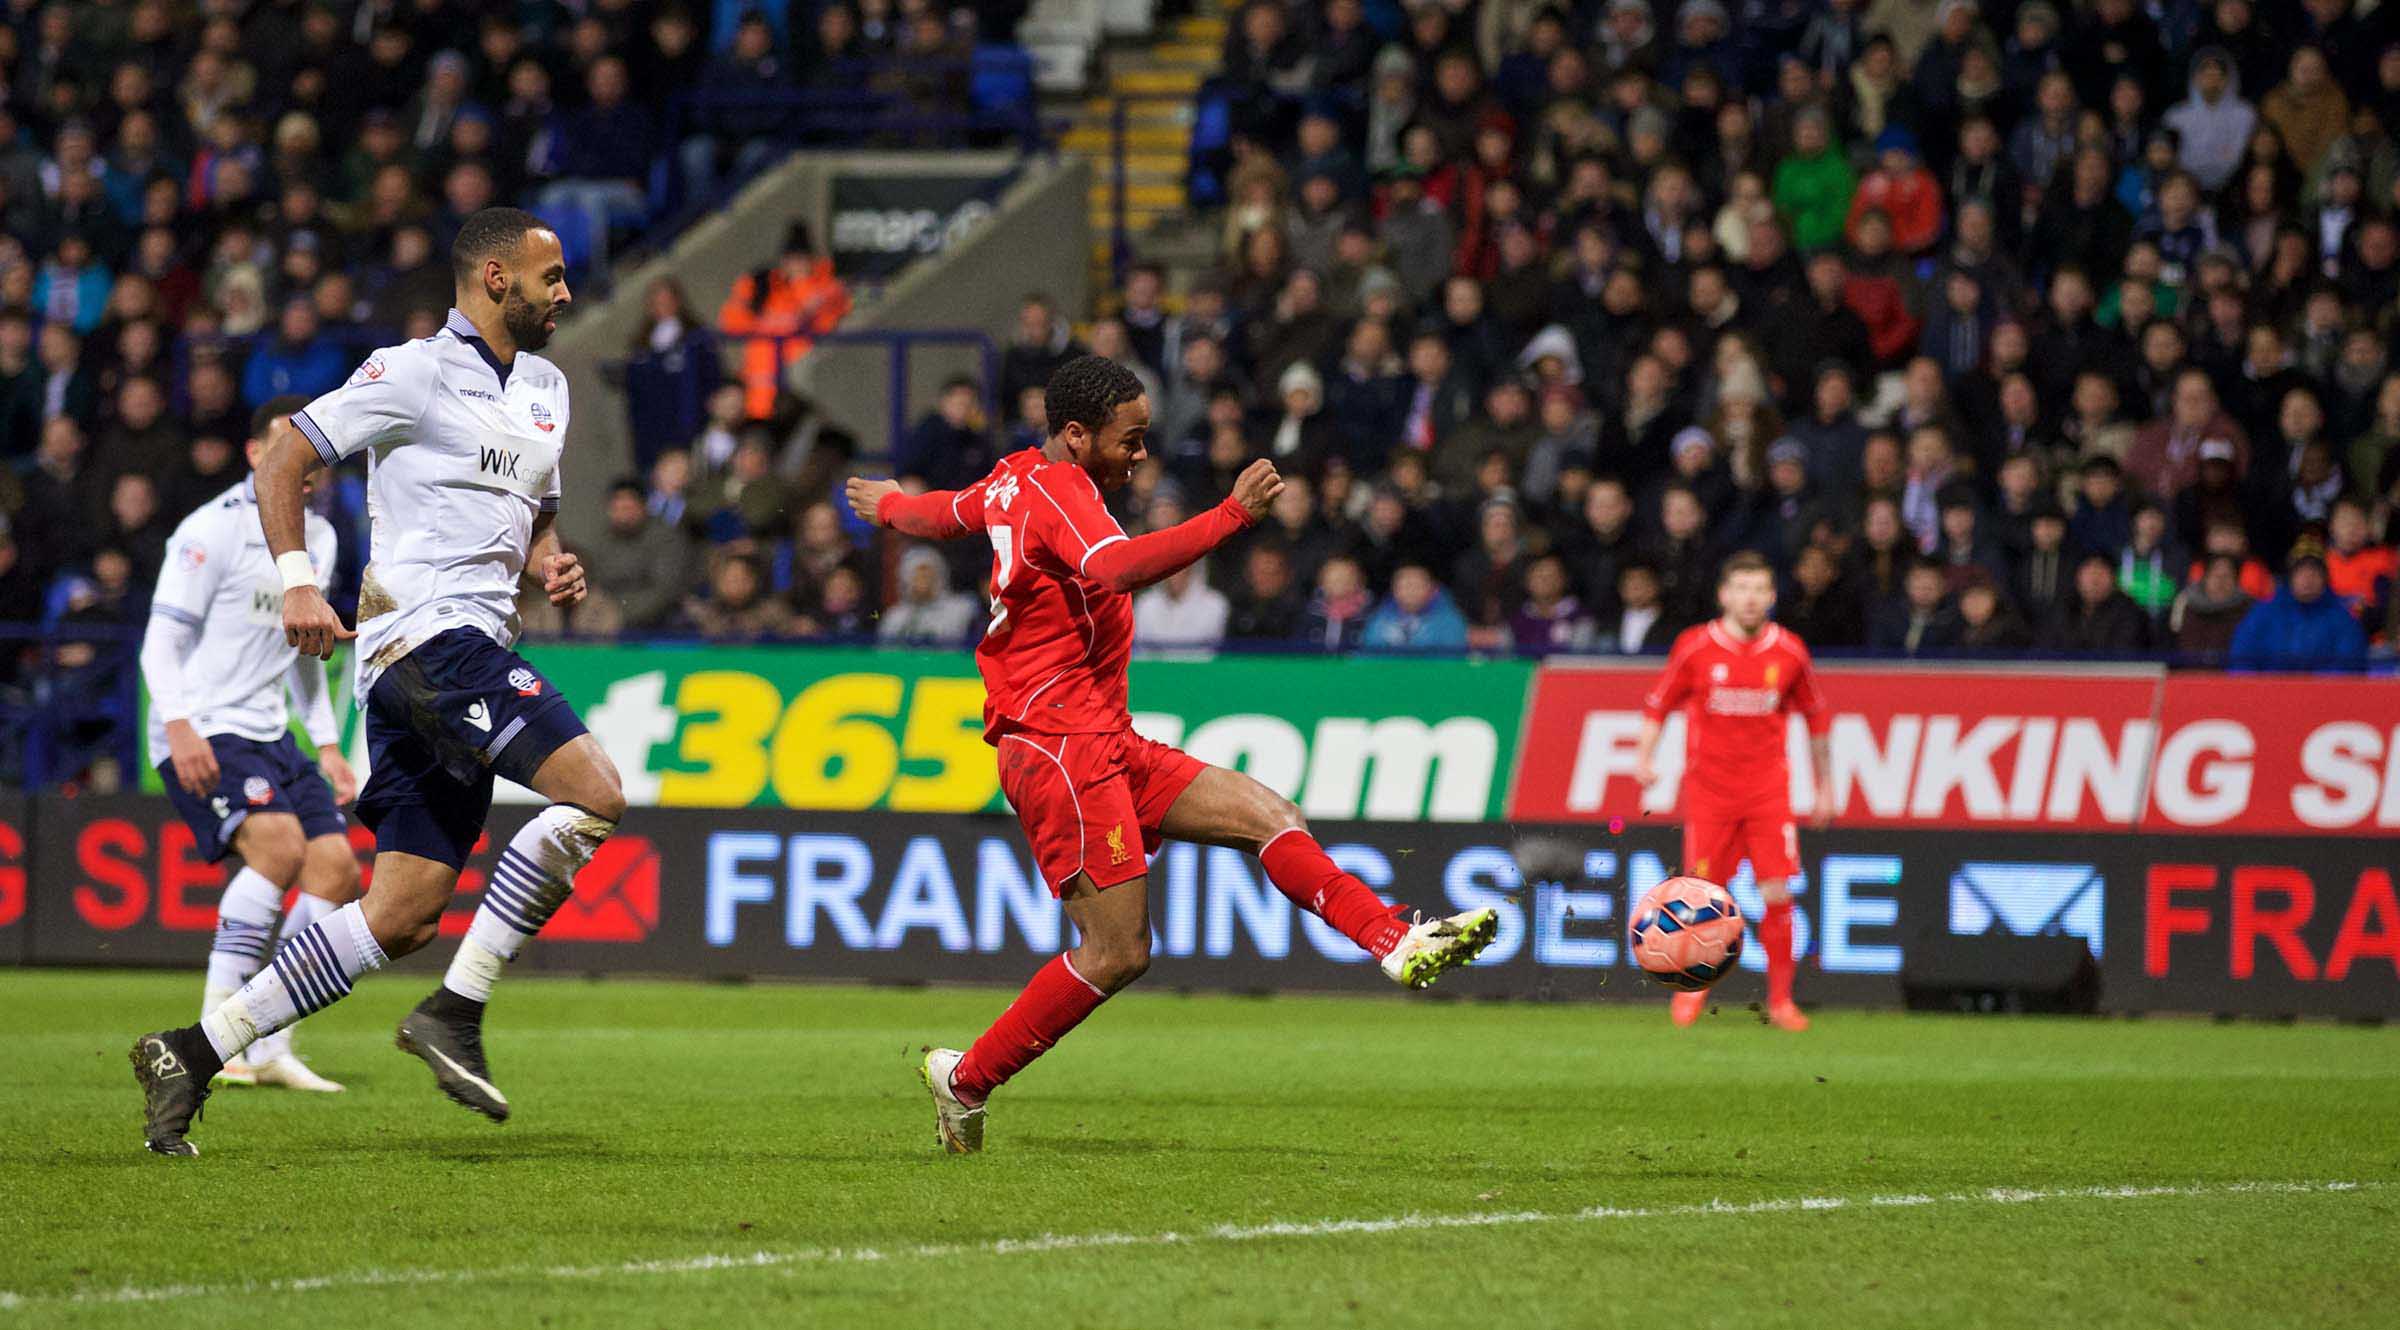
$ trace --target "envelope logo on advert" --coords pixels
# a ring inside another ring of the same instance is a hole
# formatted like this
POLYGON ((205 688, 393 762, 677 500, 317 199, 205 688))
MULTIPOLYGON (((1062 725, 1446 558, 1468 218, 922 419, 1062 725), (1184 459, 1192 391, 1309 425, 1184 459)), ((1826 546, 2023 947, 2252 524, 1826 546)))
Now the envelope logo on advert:
POLYGON ((659 852, 647 838, 619 835, 603 843, 590 863, 577 875, 572 893, 541 932, 544 940, 604 943, 631 943, 645 940, 657 927, 660 868, 659 852))
POLYGON ((2063 934, 2085 940, 2094 958, 2102 956, 2105 882, 2095 864, 1968 862, 1957 868, 1950 881, 1950 932, 1954 935, 1982 935, 1995 929, 2022 936, 2063 934))

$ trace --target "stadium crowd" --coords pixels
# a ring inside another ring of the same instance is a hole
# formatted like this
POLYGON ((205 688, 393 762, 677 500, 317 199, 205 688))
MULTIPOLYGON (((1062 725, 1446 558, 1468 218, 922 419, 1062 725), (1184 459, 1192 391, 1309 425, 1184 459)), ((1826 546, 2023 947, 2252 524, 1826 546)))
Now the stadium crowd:
MULTIPOLYGON (((169 533, 186 512, 240 478, 253 409, 281 394, 311 395, 341 383, 368 348, 436 330, 452 296, 448 246, 462 218, 493 202, 522 202, 558 226, 579 278, 605 271, 611 244, 662 220, 671 200, 696 200, 794 141, 842 139, 856 127, 795 134, 773 96, 948 98, 947 71, 983 37, 1006 36, 1023 3, 957 9, 916 0, 751 5, 695 0, 541 0, 501 5, 435 0, 10 0, 0 4, 0 623, 138 624, 169 533), (746 108, 679 106, 688 89, 765 93, 746 108)), ((331 494, 344 532, 346 586, 353 589, 366 538, 361 477, 348 473, 331 494)))
MULTIPOLYGON (((1123 360, 1154 386, 1153 462, 1120 501, 1129 528, 1168 522, 1217 500, 1245 458, 1268 455, 1294 480, 1271 520, 1197 572, 1144 594, 1142 640, 1367 649, 1650 650, 1709 611, 1714 564, 1736 549, 1767 553, 1786 582, 1782 617, 1819 646, 1921 654, 2024 649, 2347 663, 2395 640, 2400 374, 2387 349, 2400 281, 2400 6, 2212 0, 1749 0, 1256 1, 1240 9, 1195 121, 1224 128, 1195 153, 1194 195, 1222 195, 1223 263, 1182 290, 1140 266, 1094 311, 1028 298, 993 384, 957 383, 891 454, 910 483, 955 486, 1041 433, 1040 382, 1083 349, 1123 360)), ((685 186, 758 165, 750 125, 677 115, 675 91, 699 83, 821 90, 855 86, 879 56, 964 50, 977 15, 918 0, 764 6, 614 0, 488 7, 443 0, 91 0, 75 3, 0 6, 0 492, 0 621, 132 621, 175 519, 235 477, 252 407, 338 382, 362 346, 434 327, 447 300, 447 236, 475 206, 519 198, 557 217, 585 265, 642 222, 662 168, 685 186)), ((682 411, 636 421, 641 457, 587 551, 603 594, 576 628, 759 637, 972 638, 980 552, 883 549, 846 522, 831 497, 862 448, 782 388, 785 367, 850 301, 803 227, 781 257, 711 303, 655 288, 633 363, 733 352, 732 378, 682 411)), ((337 487, 353 575, 364 526, 356 483, 337 487)), ((983 6, 986 36, 1022 6, 983 6)))
MULTIPOLYGON (((1248 457, 1271 456, 1295 483, 1259 533, 1141 599, 1138 631, 1149 645, 1290 644, 1324 648, 1642 651, 1711 612, 1714 564, 1742 548, 1768 554, 1786 583, 1780 616, 1817 645, 1910 654, 2018 650, 2347 665, 2393 640, 2400 475, 2400 370, 2387 351, 2400 283, 2400 157, 2383 125, 2400 111, 2399 6, 2357 16, 2349 3, 1849 1, 1362 4, 1253 2, 1240 9, 1199 119, 1224 118, 1222 266, 1175 296, 1159 269, 1138 266, 1083 329, 1029 297, 992 392, 1009 419, 984 420, 978 384, 959 383, 893 455, 899 475, 938 488, 968 483, 999 453, 1040 438, 1039 384, 1051 366, 1085 348, 1124 361, 1153 385, 1152 464, 1118 502, 1132 530, 1213 504, 1248 457)), ((829 468, 742 414, 730 392, 704 446, 648 482, 648 508, 766 536, 801 513, 787 553, 714 574, 686 619, 703 627, 810 633, 851 621, 855 555, 835 556, 829 468), (692 476, 717 477, 713 518, 686 507, 692 476), (772 502, 743 495, 745 473, 774 478, 772 502)), ((889 585, 903 607, 956 595, 918 558, 889 585)), ((908 609, 904 635, 953 620, 908 609)))
MULTIPOLYGON (((1712 563, 1736 548, 1769 554, 1788 581, 1783 616, 1813 642, 1915 653, 1958 648, 2224 652, 2249 618, 2245 655, 2356 653, 2333 608, 2371 637, 2388 633, 2400 386, 2386 350, 2400 274, 2393 149, 2380 119, 2400 107, 2400 25, 2345 4, 1927 3, 1409 4, 1387 39, 1357 0, 1294 8, 1261 0, 1241 10, 1218 89, 1230 114, 1224 267, 1173 323, 1156 317, 1144 277, 1095 337, 1147 360, 1165 383, 1160 449, 1180 486, 1208 499, 1240 404, 1247 436, 1339 496, 1347 553, 1380 605, 1364 639, 1627 647, 1709 612, 1712 563), (1430 597, 1402 565, 1439 575, 1430 597)), ((1287 523, 1301 581, 1327 576, 1303 528, 1287 523)), ((1353 572, 1337 566, 1319 599, 1346 599, 1353 572)))

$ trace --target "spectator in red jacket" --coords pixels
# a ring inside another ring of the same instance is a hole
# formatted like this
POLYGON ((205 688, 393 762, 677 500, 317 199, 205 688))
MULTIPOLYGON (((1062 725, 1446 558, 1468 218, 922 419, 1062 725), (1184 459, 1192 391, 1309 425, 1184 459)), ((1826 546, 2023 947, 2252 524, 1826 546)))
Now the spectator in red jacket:
POLYGON ((1869 213, 1881 212, 1890 222, 1892 249, 1911 256, 1929 251, 1942 234, 1944 211, 1939 183, 1919 158, 1916 136, 1903 126, 1889 126, 1876 138, 1877 166, 1862 179, 1852 199, 1845 234, 1856 248, 1862 224, 1869 213))
POLYGON ((1859 217, 1854 228, 1856 252, 1843 287, 1843 302, 1867 328, 1869 348, 1878 367, 1896 369, 1914 355, 1921 337, 1922 320, 1914 311, 1905 261, 1891 251, 1891 222, 1879 209, 1859 217))

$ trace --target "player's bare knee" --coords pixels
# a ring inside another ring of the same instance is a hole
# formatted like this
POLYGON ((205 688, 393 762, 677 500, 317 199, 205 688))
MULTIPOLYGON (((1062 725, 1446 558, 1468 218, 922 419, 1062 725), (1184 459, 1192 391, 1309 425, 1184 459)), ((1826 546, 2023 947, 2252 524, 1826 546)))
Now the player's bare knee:
POLYGON ((1306 831, 1307 823, 1300 809, 1290 800, 1270 791, 1265 793, 1255 814, 1255 835, 1258 847, 1262 849, 1276 838, 1292 831, 1306 831))
POLYGON ((1147 971, 1150 961, 1150 936, 1146 922, 1134 927, 1097 926, 1087 931, 1074 956, 1075 968, 1085 981, 1107 992, 1114 992, 1136 981, 1147 971))
POLYGON ((1079 972, 1087 982, 1107 992, 1113 993, 1135 982, 1145 974, 1150 965, 1150 949, 1147 935, 1123 939, 1090 939, 1079 951, 1079 972))
POLYGON ((308 843, 300 884, 302 891, 340 906, 358 898, 362 893, 362 879, 358 860, 345 837, 327 836, 308 843))
POLYGON ((568 750, 562 750, 562 756, 571 756, 574 760, 563 765, 556 779, 550 779, 554 767, 546 765, 538 782, 540 792, 557 801, 571 804, 613 824, 621 822, 627 807, 621 777, 614 763, 596 741, 586 736, 568 750))
POLYGON ((380 891, 365 896, 364 909, 370 931, 388 958, 395 959, 423 948, 434 940, 438 932, 440 912, 438 908, 430 913, 409 911, 404 905, 382 905, 380 891))
POLYGON ((296 820, 288 817, 252 819, 241 828, 235 846, 245 866, 278 886, 289 887, 300 877, 305 857, 305 842, 296 820))
POLYGON ((1110 987, 1112 992, 1130 985, 1145 975, 1152 961, 1148 944, 1145 940, 1121 958, 1115 976, 1115 981, 1110 987))
POLYGON ((596 740, 587 740, 586 749, 589 760, 582 783, 587 789, 588 799, 579 801, 586 810, 614 824, 623 821, 626 805, 621 776, 614 762, 596 740))
POLYGON ((621 823, 625 815, 627 805, 618 773, 611 764, 605 771, 605 780, 595 781, 591 799, 579 802, 587 811, 613 824, 621 823))

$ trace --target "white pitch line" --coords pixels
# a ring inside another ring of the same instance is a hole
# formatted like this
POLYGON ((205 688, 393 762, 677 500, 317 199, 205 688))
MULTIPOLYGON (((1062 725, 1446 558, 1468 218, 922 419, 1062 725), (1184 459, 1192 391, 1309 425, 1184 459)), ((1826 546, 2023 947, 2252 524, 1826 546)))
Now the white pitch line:
POLYGON ((0 1312, 32 1311, 47 1307, 153 1303, 427 1284, 464 1285, 526 1279, 549 1282, 1029 1254, 1518 1226, 1954 1205, 2014 1205, 2058 1201, 2348 1193, 2382 1186, 2378 1183, 2250 1181, 2182 1186, 2106 1186, 2043 1189, 2000 1187, 1944 1194, 1881 1194, 1862 1197, 1820 1196, 1646 1207, 1592 1206, 1572 1211, 1503 1211, 1218 1225, 1186 1232, 1047 1234, 970 1243, 920 1244, 890 1248, 830 1247, 714 1254, 576 1266, 523 1265, 459 1270, 366 1270, 238 1283, 132 1286, 57 1294, 0 1293, 0 1312))

